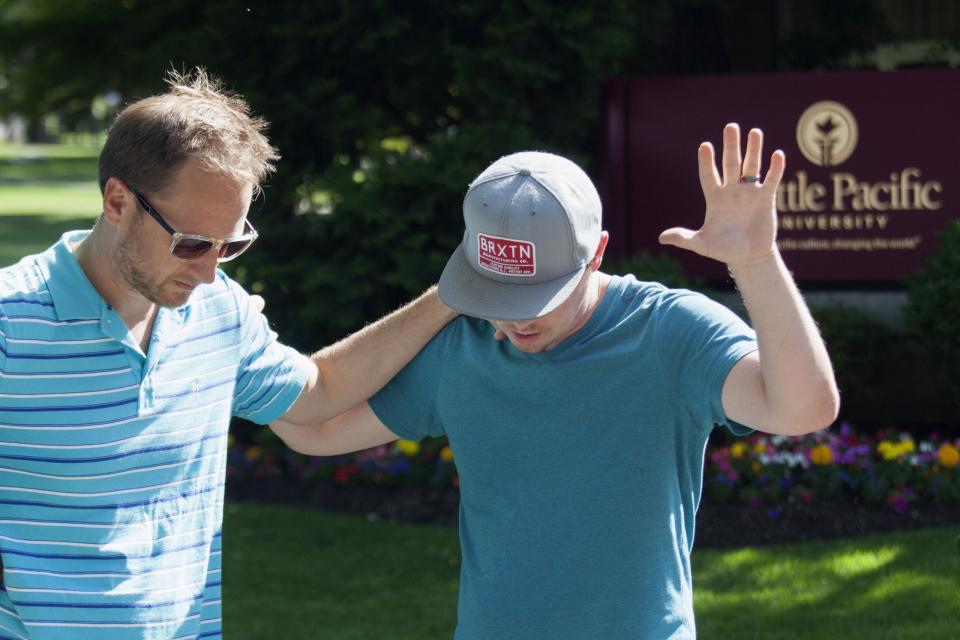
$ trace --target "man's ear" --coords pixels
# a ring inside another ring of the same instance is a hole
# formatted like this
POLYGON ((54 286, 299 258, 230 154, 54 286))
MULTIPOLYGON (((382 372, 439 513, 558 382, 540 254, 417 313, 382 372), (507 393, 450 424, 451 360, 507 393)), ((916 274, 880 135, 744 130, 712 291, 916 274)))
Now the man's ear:
POLYGON ((103 218, 109 223, 113 225, 119 225, 125 212, 129 215, 132 210, 131 203, 133 196, 128 187, 119 179, 115 177, 111 177, 107 181, 104 187, 103 196, 103 218))
POLYGON ((598 245, 594 256, 591 262, 591 268, 596 271, 599 270, 602 263, 605 250, 609 240, 609 233, 606 231, 602 231, 598 245))

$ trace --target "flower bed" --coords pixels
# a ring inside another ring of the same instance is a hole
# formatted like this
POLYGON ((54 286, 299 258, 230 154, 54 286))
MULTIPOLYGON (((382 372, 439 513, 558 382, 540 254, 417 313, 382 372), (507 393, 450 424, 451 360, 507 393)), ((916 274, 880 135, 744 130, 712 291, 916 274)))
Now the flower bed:
MULTIPOLYGON (((747 438, 712 444, 708 447, 704 478, 704 492, 716 504, 743 504, 766 511, 767 518, 778 519, 790 504, 812 505, 824 499, 833 503, 849 495, 866 504, 881 505, 903 515, 913 502, 930 502, 942 505, 960 503, 960 438, 950 439, 933 434, 920 441, 909 434, 889 429, 872 435, 858 434, 845 422, 838 426, 799 438, 755 434, 747 438)), ((231 440, 227 479, 239 482, 277 476, 301 483, 321 482, 326 484, 448 488, 460 486, 452 454, 444 439, 432 439, 419 443, 403 440, 350 455, 330 457, 307 457, 273 444, 246 444, 231 440)))
POLYGON ((227 470, 228 480, 253 480, 269 477, 282 477, 301 482, 331 482, 337 485, 358 484, 403 487, 411 486, 460 487, 451 451, 444 439, 429 439, 419 442, 403 440, 351 454, 327 457, 314 457, 298 454, 274 442, 267 444, 247 444, 237 441, 231 435, 227 470))
POLYGON ((853 495, 868 504, 884 504, 899 513, 904 513, 911 502, 927 499, 939 504, 960 503, 960 439, 949 440, 932 433, 927 439, 918 441, 910 434, 887 429, 870 436, 856 433, 846 422, 839 426, 799 438, 756 434, 728 445, 713 447, 708 452, 704 481, 711 498, 720 503, 738 501, 757 508, 766 508, 770 519, 778 518, 786 504, 800 502, 809 504, 820 499, 853 495))

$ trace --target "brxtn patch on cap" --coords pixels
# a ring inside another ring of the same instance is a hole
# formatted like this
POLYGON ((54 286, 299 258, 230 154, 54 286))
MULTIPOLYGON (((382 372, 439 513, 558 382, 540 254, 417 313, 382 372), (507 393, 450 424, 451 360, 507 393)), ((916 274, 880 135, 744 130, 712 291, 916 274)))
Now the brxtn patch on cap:
POLYGON ((478 251, 478 263, 481 268, 502 275, 527 277, 536 275, 536 248, 533 242, 522 240, 492 236, 482 233, 477 233, 478 251))

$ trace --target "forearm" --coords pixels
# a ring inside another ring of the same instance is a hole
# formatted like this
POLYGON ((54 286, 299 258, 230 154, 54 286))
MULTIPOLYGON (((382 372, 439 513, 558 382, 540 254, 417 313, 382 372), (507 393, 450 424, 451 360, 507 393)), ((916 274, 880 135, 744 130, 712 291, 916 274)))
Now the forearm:
POLYGON ((314 354, 312 358, 318 369, 317 389, 307 389, 307 400, 294 415, 285 416, 285 420, 301 423, 316 423, 338 414, 372 396, 421 350, 435 334, 457 315, 440 301, 434 287, 414 301, 342 340, 314 354))
POLYGON ((830 424, 835 419, 839 406, 838 393, 828 353, 814 321, 778 251, 774 250, 768 257, 740 265, 729 265, 756 332, 759 346, 760 370, 768 414, 788 431, 804 432, 830 424))
POLYGON ((297 424, 280 420, 276 420, 269 425, 276 435, 291 449, 299 453, 318 456, 337 455, 347 451, 340 451, 335 447, 331 437, 326 434, 331 431, 333 418, 328 421, 312 425, 297 424))
POLYGON ((387 429, 379 420, 366 402, 364 402, 339 415, 324 421, 311 424, 295 424, 281 419, 271 423, 270 427, 285 443, 288 447, 298 452, 309 455, 324 456, 338 455, 361 450, 396 440, 397 436, 387 429))

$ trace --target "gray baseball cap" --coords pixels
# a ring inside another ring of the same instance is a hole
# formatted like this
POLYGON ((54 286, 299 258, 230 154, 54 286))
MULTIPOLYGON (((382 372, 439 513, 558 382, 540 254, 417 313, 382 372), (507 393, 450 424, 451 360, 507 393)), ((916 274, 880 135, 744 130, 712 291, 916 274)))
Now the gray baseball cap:
POLYGON ((465 229, 463 240, 449 260, 439 280, 439 296, 446 305, 466 315, 498 320, 524 320, 545 316, 570 296, 595 253, 601 237, 601 202, 593 183, 577 165, 563 157, 543 152, 520 152, 503 157, 492 164, 471 183, 463 202, 465 229))

